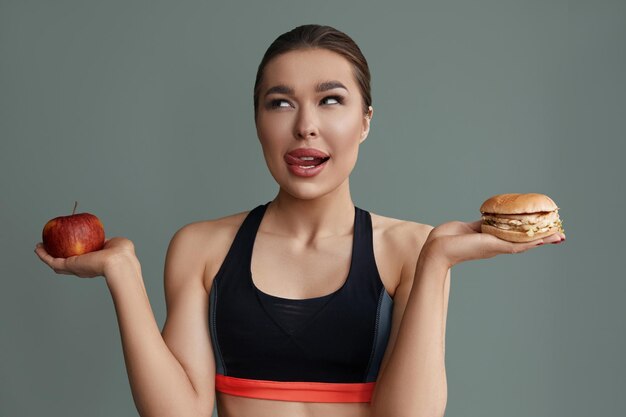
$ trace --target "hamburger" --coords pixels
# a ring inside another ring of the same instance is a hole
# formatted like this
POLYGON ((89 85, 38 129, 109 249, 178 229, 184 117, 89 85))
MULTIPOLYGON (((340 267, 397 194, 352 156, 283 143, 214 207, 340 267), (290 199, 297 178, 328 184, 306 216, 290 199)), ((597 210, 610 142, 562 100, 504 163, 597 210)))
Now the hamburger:
POLYGON ((559 208, 551 198, 544 194, 532 193, 520 194, 516 193, 494 195, 486 200, 480 207, 481 217, 481 231, 511 242, 527 242, 548 236, 558 232, 564 232, 558 212, 559 208))

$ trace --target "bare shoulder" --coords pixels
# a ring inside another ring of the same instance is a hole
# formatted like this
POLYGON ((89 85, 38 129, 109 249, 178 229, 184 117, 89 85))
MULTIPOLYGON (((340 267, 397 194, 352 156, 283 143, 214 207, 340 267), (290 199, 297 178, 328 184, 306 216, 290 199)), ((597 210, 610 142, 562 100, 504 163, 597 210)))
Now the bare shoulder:
POLYGON ((189 245, 193 245, 199 248, 210 249, 224 239, 227 239, 231 234, 234 235, 240 226, 248 212, 242 212, 214 219, 198 221, 186 224, 177 231, 173 237, 187 241, 189 245))
POLYGON ((433 226, 408 220, 397 219, 395 218, 383 216, 372 212, 370 212, 372 219, 372 225, 375 233, 382 233, 383 236, 390 240, 389 244, 395 242, 404 244, 412 242, 416 243, 425 241, 433 227, 433 226))
POLYGON ((201 266, 204 270, 203 277, 204 286, 207 291, 210 291, 213 279, 226 256, 237 232, 249 211, 245 211, 217 218, 193 222, 182 226, 175 234, 172 240, 177 239, 185 242, 180 246, 187 248, 186 255, 188 262, 201 266))
POLYGON ((371 212, 374 246, 376 261, 382 278, 391 296, 399 284, 403 269, 408 270, 414 269, 422 247, 433 227, 431 225, 384 216, 371 212))

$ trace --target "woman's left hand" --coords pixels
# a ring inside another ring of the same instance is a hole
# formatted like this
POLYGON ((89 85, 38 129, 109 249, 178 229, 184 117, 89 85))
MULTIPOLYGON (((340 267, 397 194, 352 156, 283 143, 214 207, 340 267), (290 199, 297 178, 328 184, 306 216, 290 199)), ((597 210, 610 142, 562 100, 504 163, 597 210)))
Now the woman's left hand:
POLYGON ((557 232, 549 236, 524 243, 515 243, 506 241, 486 233, 481 233, 481 220, 473 222, 454 221, 442 224, 434 228, 430 233, 425 244, 430 248, 426 256, 436 256, 450 267, 466 261, 491 258, 497 255, 521 253, 547 243, 559 243, 565 241, 565 233, 557 232))

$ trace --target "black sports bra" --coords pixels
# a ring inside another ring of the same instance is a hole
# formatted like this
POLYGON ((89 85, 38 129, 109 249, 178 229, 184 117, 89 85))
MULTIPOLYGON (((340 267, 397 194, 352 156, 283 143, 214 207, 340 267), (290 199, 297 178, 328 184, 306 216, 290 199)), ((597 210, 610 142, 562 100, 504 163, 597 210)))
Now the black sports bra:
POLYGON ((355 214, 351 266, 347 277, 341 288, 330 294, 312 299, 292 300, 265 294, 254 285, 251 274, 252 251, 257 231, 269 202, 250 211, 236 234, 228 253, 214 279, 210 296, 209 322, 216 366, 216 390, 227 394, 256 398, 292 401, 331 402, 369 402, 389 336, 393 303, 380 278, 373 253, 371 216, 368 212, 355 206, 355 214))

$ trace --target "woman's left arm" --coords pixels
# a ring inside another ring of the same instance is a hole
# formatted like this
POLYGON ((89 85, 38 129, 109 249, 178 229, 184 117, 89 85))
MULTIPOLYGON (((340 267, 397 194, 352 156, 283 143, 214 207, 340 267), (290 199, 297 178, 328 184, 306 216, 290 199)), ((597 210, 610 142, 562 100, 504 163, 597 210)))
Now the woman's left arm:
POLYGON ((453 221, 438 226, 431 230, 419 253, 413 276, 402 274, 401 280, 394 296, 394 305, 392 331, 378 377, 370 408, 372 417, 440 417, 444 416, 447 400, 447 385, 445 367, 445 330, 451 266, 467 261, 490 258, 502 254, 512 254, 521 253, 548 243, 561 243, 566 237, 561 232, 525 243, 511 243, 481 232, 481 220, 469 223, 453 221))
POLYGON ((450 269, 442 262, 431 256, 429 246, 425 244, 414 268, 403 268, 400 283, 394 295, 394 305, 392 331, 384 360, 381 366, 371 404, 371 417, 387 416, 402 417, 443 417, 447 400, 447 386, 445 368, 445 333, 448 301, 450 288, 450 269))

